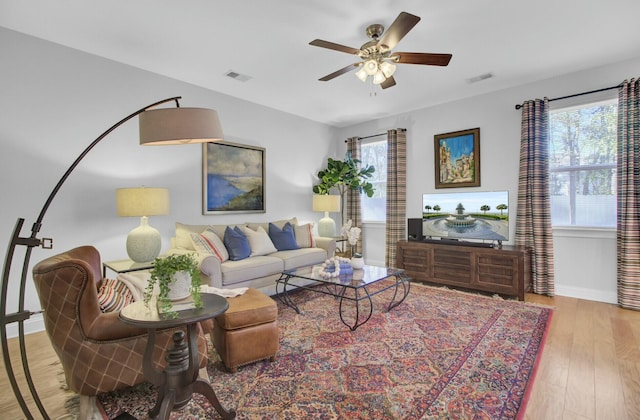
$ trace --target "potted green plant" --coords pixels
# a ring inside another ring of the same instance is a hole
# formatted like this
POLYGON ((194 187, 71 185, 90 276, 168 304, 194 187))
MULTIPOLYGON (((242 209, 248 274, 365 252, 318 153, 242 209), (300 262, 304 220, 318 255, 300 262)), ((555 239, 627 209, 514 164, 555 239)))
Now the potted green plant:
POLYGON ((158 292, 157 299, 158 311, 169 316, 176 316, 177 312, 173 311, 172 299, 177 300, 191 296, 195 307, 200 308, 203 306, 200 293, 200 277, 198 263, 192 254, 174 254, 164 257, 156 258, 152 269, 150 272, 151 276, 144 294, 144 302, 148 305, 154 294, 155 285, 158 284, 158 292), (180 286, 176 287, 176 282, 184 281, 186 278, 187 286, 180 286), (175 290, 172 292, 172 285, 175 290))
POLYGON ((334 187, 340 192, 342 209, 341 214, 341 225, 344 225, 344 207, 345 203, 344 196, 347 190, 356 190, 367 195, 368 197, 372 197, 375 190, 373 185, 366 180, 371 177, 375 171, 374 165, 370 165, 360 168, 361 161, 357 159, 353 159, 351 153, 347 153, 344 161, 328 158, 327 168, 319 171, 317 175, 320 180, 319 184, 313 186, 313 193, 322 195, 329 194, 334 187))

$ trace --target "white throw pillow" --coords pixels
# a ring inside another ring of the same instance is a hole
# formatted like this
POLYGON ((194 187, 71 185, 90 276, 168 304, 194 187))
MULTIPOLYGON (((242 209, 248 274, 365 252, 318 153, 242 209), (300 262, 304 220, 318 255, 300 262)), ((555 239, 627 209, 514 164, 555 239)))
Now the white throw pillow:
POLYGON ((315 242, 312 233, 313 227, 313 223, 306 223, 308 224, 294 226, 296 242, 300 248, 310 248, 315 247, 315 242))
POLYGON ((265 255, 277 252, 277 250, 270 238, 267 232, 260 225, 255 231, 248 227, 243 227, 242 229, 248 239, 251 250, 250 256, 256 256, 265 255))
POLYGON ((207 256, 213 255, 221 262, 227 261, 229 258, 228 252, 223 242, 209 225, 201 234, 191 233, 190 235, 193 247, 200 255, 207 256))

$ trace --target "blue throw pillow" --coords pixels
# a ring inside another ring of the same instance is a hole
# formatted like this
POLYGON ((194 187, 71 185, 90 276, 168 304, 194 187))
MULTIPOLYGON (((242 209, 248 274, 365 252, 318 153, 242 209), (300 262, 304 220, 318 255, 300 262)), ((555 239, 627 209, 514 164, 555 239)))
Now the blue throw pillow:
POLYGON ((223 242, 229 254, 229 259, 235 261, 244 259, 250 256, 251 251, 248 239, 239 227, 237 226, 232 230, 228 225, 225 230, 223 242))
POLYGON ((288 221, 281 229, 272 223, 269 223, 269 236, 278 251, 291 250, 296 249, 300 249, 296 241, 294 230, 294 228, 288 221))

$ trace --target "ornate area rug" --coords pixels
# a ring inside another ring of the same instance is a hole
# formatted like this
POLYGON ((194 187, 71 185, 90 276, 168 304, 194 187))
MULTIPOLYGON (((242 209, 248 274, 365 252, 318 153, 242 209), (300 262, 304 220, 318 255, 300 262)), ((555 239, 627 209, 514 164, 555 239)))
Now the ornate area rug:
MULTIPOLYGON (((552 313, 550 308, 415 284, 406 300, 390 312, 385 312, 392 290, 375 296, 373 317, 353 333, 340 321, 337 310, 338 304, 334 297, 306 291, 295 293, 292 297, 302 311, 300 315, 279 303, 280 347, 277 362, 265 361, 242 367, 234 374, 225 372, 215 351, 211 349, 208 369, 213 386, 223 406, 237 410, 237 419, 452 419, 512 419, 524 414, 527 396, 552 313)), ((98 398, 107 417, 113 419, 124 412, 141 420, 148 418, 147 412, 155 402, 155 389, 148 383, 125 391, 106 394, 98 398)), ((171 414, 172 419, 218 418, 217 412, 197 394, 186 407, 171 414)))

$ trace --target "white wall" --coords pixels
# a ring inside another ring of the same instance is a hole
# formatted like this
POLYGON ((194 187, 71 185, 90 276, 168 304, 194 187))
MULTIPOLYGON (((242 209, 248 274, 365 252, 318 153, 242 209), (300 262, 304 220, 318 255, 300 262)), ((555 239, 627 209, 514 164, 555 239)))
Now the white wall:
MULTIPOLYGON (((80 245, 92 244, 100 250, 103 260, 126 259, 125 242, 127 233, 140 223, 137 218, 117 218, 115 206, 115 188, 141 185, 170 188, 171 215, 150 218, 150 223, 162 233, 164 251, 168 248, 176 221, 198 224, 272 220, 296 216, 302 221, 317 221, 320 215, 311 211, 312 186, 317 172, 335 152, 335 130, 328 126, 214 92, 4 29, 0 27, 0 51, 3 59, 0 68, 0 182, 2 186, 0 238, 5 238, 0 250, 4 256, 17 219, 23 217, 26 221, 20 236, 27 237, 50 191, 66 169, 86 146, 111 125, 148 104, 173 96, 182 96, 181 106, 212 108, 218 110, 226 140, 266 148, 266 214, 215 215, 203 216, 201 212, 201 168, 202 150, 200 145, 156 147, 139 147, 137 119, 131 120, 109 135, 88 154, 63 186, 46 214, 39 237, 53 237, 54 250, 34 249, 30 266, 47 257, 80 245)), ((25 247, 18 247, 12 268, 8 296, 8 313, 17 310, 18 284, 25 247)), ((32 283, 29 269, 25 308, 34 312, 40 308, 32 283)), ((42 328, 40 318, 34 317, 27 323, 27 330, 42 328)), ((8 334, 15 335, 14 323, 8 334)))
MULTIPOLYGON (((345 149, 344 139, 354 136, 366 136, 385 132, 391 128, 407 128, 407 218, 421 217, 422 193, 436 192, 434 184, 434 135, 476 127, 480 127, 481 173, 481 187, 460 189, 459 191, 506 190, 510 192, 510 243, 513 243, 515 231, 515 213, 517 198, 521 112, 514 109, 515 105, 529 99, 546 97, 553 98, 616 85, 625 79, 639 76, 640 58, 569 75, 393 116, 337 130, 339 134, 336 145, 343 154, 345 149)), ((571 232, 555 230, 554 234, 556 290, 557 294, 616 303, 616 263, 615 232, 585 231, 571 232)), ((384 236, 380 225, 364 226, 365 258, 368 263, 384 261, 384 236)), ((490 79, 480 83, 491 83, 490 79)))

